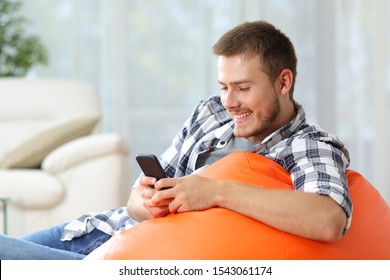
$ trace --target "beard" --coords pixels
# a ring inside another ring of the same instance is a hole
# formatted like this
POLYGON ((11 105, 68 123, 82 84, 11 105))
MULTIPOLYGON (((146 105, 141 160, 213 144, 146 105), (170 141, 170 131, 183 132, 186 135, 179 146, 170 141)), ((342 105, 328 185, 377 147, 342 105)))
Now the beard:
POLYGON ((235 126, 233 131, 234 137, 242 137, 246 138, 255 139, 255 141, 261 141, 271 133, 279 128, 275 126, 275 122, 280 115, 281 107, 279 101, 275 95, 271 95, 274 97, 271 104, 269 105, 269 109, 268 114, 253 113, 255 118, 249 125, 243 126, 235 126))

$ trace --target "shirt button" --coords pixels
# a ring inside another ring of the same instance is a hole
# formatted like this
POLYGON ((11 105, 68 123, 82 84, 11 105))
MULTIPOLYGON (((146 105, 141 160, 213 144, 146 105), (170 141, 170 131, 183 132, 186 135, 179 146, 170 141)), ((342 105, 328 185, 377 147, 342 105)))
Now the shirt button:
POLYGON ((227 142, 222 140, 223 141, 218 142, 216 146, 216 148, 222 148, 226 146, 227 142))

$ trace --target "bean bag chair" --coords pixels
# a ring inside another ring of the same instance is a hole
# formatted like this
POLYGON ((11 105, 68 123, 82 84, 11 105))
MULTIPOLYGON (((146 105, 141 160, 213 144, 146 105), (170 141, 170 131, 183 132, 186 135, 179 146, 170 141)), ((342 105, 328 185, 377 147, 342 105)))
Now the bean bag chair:
MULTIPOLYGON (((355 171, 351 170, 347 172, 350 193, 354 206, 352 224, 348 232, 338 242, 328 243, 315 241, 284 232, 227 209, 215 208, 203 211, 198 211, 174 214, 161 218, 145 221, 130 229, 116 234, 108 241, 89 255, 86 259, 133 259, 137 260, 154 259, 209 260, 214 259, 218 260, 239 259, 245 260, 256 259, 278 260, 297 259, 390 259, 390 209, 379 193, 365 178, 355 171)), ((274 161, 257 154, 240 152, 236 152, 229 155, 206 168, 200 175, 211 179, 242 182, 253 185, 261 185, 271 188, 277 188, 293 189, 289 173, 274 161)))

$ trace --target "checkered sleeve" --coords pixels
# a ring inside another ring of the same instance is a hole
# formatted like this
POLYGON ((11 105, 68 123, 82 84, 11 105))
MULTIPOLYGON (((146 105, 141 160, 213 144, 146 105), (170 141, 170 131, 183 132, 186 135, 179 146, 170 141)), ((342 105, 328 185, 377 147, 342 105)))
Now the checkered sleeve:
POLYGON ((74 220, 67 224, 62 234, 61 239, 63 241, 71 240, 74 238, 80 237, 90 232, 96 228, 104 232, 109 235, 111 235, 119 229, 127 229, 139 223, 131 218, 127 213, 126 207, 121 207, 108 210, 103 212, 95 213, 91 212, 80 217, 74 220))
POLYGON ((348 152, 343 148, 343 144, 335 138, 317 132, 315 137, 298 138, 291 141, 284 151, 287 155, 284 160, 285 168, 290 171, 293 183, 296 190, 324 195, 327 195, 336 201, 344 210, 348 218, 346 229, 347 230, 351 222, 352 212, 352 202, 348 190, 348 183, 345 171, 349 164, 349 159, 348 152))

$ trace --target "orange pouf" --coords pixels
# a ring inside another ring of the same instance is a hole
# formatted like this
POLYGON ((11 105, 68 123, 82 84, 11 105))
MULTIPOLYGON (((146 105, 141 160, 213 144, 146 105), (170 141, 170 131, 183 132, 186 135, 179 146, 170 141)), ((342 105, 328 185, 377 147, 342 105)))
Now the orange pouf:
MULTIPOLYGON (((252 219, 223 208, 215 208, 204 211, 182 213, 152 220, 146 221, 130 229, 119 233, 115 235, 101 247, 94 251, 87 259, 217 259, 221 260, 234 259, 390 259, 390 209, 376 189, 363 177, 355 171, 348 171, 349 188, 354 207, 351 229, 339 241, 332 243, 327 243, 310 240, 275 229, 252 219)), ((240 182, 253 185, 261 185, 265 187, 293 189, 290 176, 282 167, 273 161, 257 154, 238 152, 230 155, 218 161, 204 170, 200 175, 211 179, 240 182)))

